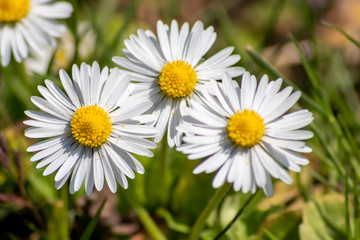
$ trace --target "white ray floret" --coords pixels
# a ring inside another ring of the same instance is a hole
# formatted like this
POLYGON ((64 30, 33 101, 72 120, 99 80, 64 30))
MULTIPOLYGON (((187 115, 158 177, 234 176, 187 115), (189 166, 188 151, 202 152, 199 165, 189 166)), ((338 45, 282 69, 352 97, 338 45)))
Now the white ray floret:
POLYGON ((23 122, 31 128, 25 129, 25 136, 32 138, 49 138, 30 146, 27 150, 35 153, 30 161, 38 161, 37 168, 45 167, 44 176, 57 172, 55 176, 56 188, 61 188, 70 177, 70 194, 78 191, 85 180, 85 192, 90 195, 94 186, 98 191, 103 188, 105 179, 112 193, 117 190, 116 180, 123 188, 128 188, 128 182, 126 177, 131 178, 135 177, 134 171, 141 174, 145 171, 140 162, 131 153, 152 157, 153 153, 149 150, 156 147, 155 143, 147 139, 156 137, 159 131, 155 128, 143 124, 154 120, 149 115, 140 115, 151 107, 151 103, 139 101, 128 101, 128 97, 133 89, 129 76, 121 73, 116 67, 109 72, 107 67, 100 71, 99 66, 95 61, 91 67, 83 63, 79 69, 77 65, 72 66, 72 80, 64 70, 60 70, 60 79, 66 93, 49 80, 45 80, 46 87, 39 86, 39 90, 43 97, 31 97, 31 101, 43 111, 28 111, 24 112, 32 119, 23 122))
POLYGON ((298 173, 301 169, 300 165, 306 165, 309 161, 298 153, 311 153, 311 148, 306 145, 304 140, 310 139, 314 134, 310 131, 301 129, 312 122, 314 116, 307 110, 303 109, 290 113, 286 113, 297 101, 300 97, 300 91, 293 92, 292 86, 279 91, 283 80, 269 81, 267 76, 262 77, 258 85, 255 77, 246 72, 242 78, 241 87, 227 74, 223 74, 222 83, 212 80, 211 82, 215 95, 204 95, 204 104, 193 104, 192 108, 184 108, 183 123, 177 128, 185 133, 182 145, 176 149, 188 155, 188 159, 194 159, 207 158, 193 170, 193 174, 217 172, 212 183, 213 187, 218 188, 226 182, 232 183, 235 191, 249 192, 254 193, 257 187, 261 187, 267 196, 273 196, 273 190, 271 178, 279 179, 286 183, 291 184, 292 180, 286 168, 298 173))
POLYGON ((137 32, 137 36, 131 34, 130 39, 125 40, 125 49, 123 50, 126 57, 113 57, 113 61, 121 67, 123 72, 130 73, 132 81, 136 82, 132 99, 141 99, 145 102, 150 102, 154 105, 148 112, 153 114, 156 118, 154 124, 160 133, 154 140, 159 143, 167 131, 167 140, 170 147, 177 146, 181 143, 182 133, 176 129, 182 120, 182 109, 187 106, 192 106, 193 102, 197 102, 208 89, 207 85, 211 77, 212 78, 220 81, 222 73, 227 72, 233 77, 239 76, 244 73, 244 68, 232 66, 240 60, 240 55, 231 55, 234 49, 233 47, 229 47, 223 50, 203 62, 202 57, 206 54, 213 44, 216 38, 216 34, 212 25, 205 30, 202 22, 197 21, 190 31, 189 23, 184 24, 179 28, 177 21, 173 20, 170 27, 161 21, 157 21, 157 38, 150 30, 144 31, 140 28, 137 32))
POLYGON ((22 62, 23 59, 27 58, 30 52, 41 52, 44 48, 44 46, 55 45, 55 39, 61 37, 66 30, 65 25, 58 20, 65 19, 70 17, 73 10, 72 5, 67 2, 57 2, 50 0, 0 0, 0 48, 1 62, 2 66, 7 66, 9 63, 12 55, 17 62, 22 62))

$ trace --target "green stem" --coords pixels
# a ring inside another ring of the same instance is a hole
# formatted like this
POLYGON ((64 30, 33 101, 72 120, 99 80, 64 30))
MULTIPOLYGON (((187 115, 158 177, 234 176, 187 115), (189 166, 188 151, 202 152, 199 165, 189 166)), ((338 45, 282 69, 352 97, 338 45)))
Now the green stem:
POLYGON ((221 188, 217 190, 215 194, 197 219, 190 233, 189 240, 198 240, 199 238, 200 233, 203 228, 208 217, 215 208, 217 207, 224 197, 229 189, 231 185, 232 184, 226 183, 221 188))
POLYGON ((123 191, 124 195, 135 211, 142 224, 149 234, 151 238, 151 239, 158 240, 164 240, 168 239, 165 236, 158 227, 154 221, 151 217, 148 211, 142 206, 138 203, 137 199, 134 195, 134 193, 130 190, 132 189, 127 189, 123 191))
POLYGON ((348 176, 349 178, 347 171, 345 171, 345 189, 344 193, 345 197, 345 215, 346 235, 348 240, 351 240, 352 238, 351 230, 350 225, 350 221, 349 198, 348 200, 349 193, 348 176))
POLYGON ((354 239, 356 240, 360 240, 360 207, 359 200, 358 187, 358 183, 357 178, 354 178, 353 192, 354 196, 354 239))
POLYGON ((164 138, 161 145, 160 160, 159 158, 160 168, 160 178, 162 182, 165 182, 166 177, 167 161, 167 153, 168 147, 167 140, 168 139, 164 138))
MULTIPOLYGON (((330 161, 331 161, 342 180, 344 180, 345 176, 345 171, 339 160, 335 154, 329 146, 327 142, 321 133, 321 132, 314 123, 310 125, 311 130, 313 131, 315 135, 318 139, 320 144, 328 156, 330 161)), ((349 182, 350 186, 352 186, 352 182, 349 182)))
POLYGON ((255 196, 259 191, 256 192, 250 197, 248 199, 244 204, 239 210, 237 213, 227 226, 213 239, 215 240, 220 239, 231 227, 235 222, 241 215, 242 213, 245 209, 250 203, 255 196))
POLYGON ((300 194, 305 202, 309 201, 308 200, 308 197, 304 188, 304 187, 301 182, 300 175, 299 173, 296 173, 295 176, 297 186, 299 190, 300 194))
MULTIPOLYGON (((59 227, 58 225, 59 234, 59 238, 57 239, 69 239, 69 220, 68 213, 69 213, 68 209, 68 205, 69 191, 68 184, 67 182, 60 190, 60 199, 62 204, 58 205, 56 210, 59 221, 59 227)), ((55 228, 56 230, 56 225, 55 228)))
POLYGON ((166 189, 168 177, 167 176, 167 164, 168 157, 167 159, 168 146, 167 139, 168 138, 164 137, 161 143, 160 153, 159 160, 159 168, 158 183, 159 184, 157 189, 158 195, 158 199, 162 205, 166 205, 166 204, 168 197, 168 189, 166 189))

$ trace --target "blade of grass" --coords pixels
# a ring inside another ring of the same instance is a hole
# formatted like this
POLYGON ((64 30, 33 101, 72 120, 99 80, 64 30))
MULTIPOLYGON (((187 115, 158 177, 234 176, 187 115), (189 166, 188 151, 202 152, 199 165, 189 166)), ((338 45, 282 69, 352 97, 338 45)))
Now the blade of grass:
POLYGON ((169 228, 170 229, 180 233, 187 234, 190 232, 190 227, 187 225, 183 223, 179 222, 176 221, 173 216, 167 209, 163 208, 159 208, 156 212, 160 217, 164 218, 164 219, 166 223, 169 228))
MULTIPOLYGON (((76 0, 72 0, 70 1, 73 7, 73 12, 71 18, 66 21, 68 21, 69 29, 70 29, 75 41, 74 44, 74 51, 71 62, 70 62, 69 66, 71 66, 78 61, 78 57, 79 51, 78 53, 79 44, 80 40, 78 35, 79 17, 78 1, 76 0)), ((54 61, 50 61, 48 68, 48 73, 50 72, 53 62, 54 61)))
POLYGON ((352 239, 352 235, 351 231, 350 222, 349 203, 348 200, 349 202, 348 196, 349 192, 348 177, 349 177, 347 171, 345 171, 345 189, 344 193, 345 203, 345 216, 346 232, 346 236, 348 240, 350 240, 352 239))
MULTIPOLYGON (((259 67, 263 69, 272 77, 277 78, 281 78, 283 79, 285 84, 294 88, 294 90, 300 90, 296 85, 291 82, 286 78, 279 73, 267 62, 263 59, 259 53, 254 50, 249 46, 248 47, 247 45, 246 50, 251 58, 259 67)), ((312 100, 307 94, 302 92, 301 98, 304 103, 307 104, 315 110, 321 115, 326 117, 328 114, 323 108, 322 106, 312 100)))
POLYGON ((301 184, 300 175, 301 174, 297 173, 295 174, 296 184, 299 190, 301 196, 306 203, 308 201, 308 197, 305 190, 304 186, 301 184))
POLYGON ((318 139, 320 144, 326 153, 328 155, 329 159, 337 171, 341 179, 344 180, 345 176, 345 171, 339 160, 327 143, 326 139, 324 137, 318 127, 313 123, 310 126, 311 130, 313 131, 315 135, 318 139))
MULTIPOLYGON (((335 185, 328 182, 327 179, 326 179, 320 174, 315 171, 311 168, 307 166, 307 167, 304 168, 311 176, 321 183, 329 188, 333 189, 334 191, 338 191, 338 187, 335 185)), ((318 153, 315 154, 318 156, 318 153)))
POLYGON ((130 4, 130 6, 128 6, 125 12, 124 21, 122 26, 118 31, 113 39, 113 40, 110 45, 110 49, 112 49, 114 53, 118 52, 118 51, 119 43, 118 45, 119 39, 122 39, 122 37, 129 26, 131 21, 132 21, 134 16, 136 12, 137 7, 139 2, 139 0, 132 0, 130 4))
MULTIPOLYGON (((315 17, 316 15, 312 12, 307 0, 302 0, 298 3, 300 3, 300 7, 299 12, 301 12, 303 14, 303 18, 305 22, 307 31, 308 32, 313 36, 314 34, 313 35, 316 25, 317 27, 317 19, 315 19, 315 17)), ((318 13, 317 15, 319 15, 318 13)))
POLYGON ((96 213, 94 217, 93 217, 88 225, 85 230, 80 239, 81 240, 86 240, 90 239, 91 236, 93 232, 100 217, 100 215, 105 204, 107 199, 104 199, 96 213))
POLYGON ((359 180, 360 178, 360 162, 359 164, 360 158, 360 151, 357 143, 355 139, 354 138, 354 134, 352 134, 348 126, 344 117, 340 114, 338 117, 339 122, 344 132, 345 138, 351 149, 349 151, 350 153, 354 155, 354 156, 349 158, 350 160, 351 165, 352 165, 356 175, 359 180))
POLYGON ((217 190, 215 194, 208 203, 197 219, 190 233, 189 240, 198 240, 200 235, 200 233, 204 226, 208 217, 211 213, 219 204, 223 199, 229 189, 231 185, 232 184, 226 183, 222 186, 222 187, 217 190))
POLYGON ((127 200, 131 205, 144 227, 150 235, 151 239, 158 240, 165 240, 167 239, 165 235, 163 234, 154 221, 149 213, 137 200, 138 199, 131 190, 130 187, 129 189, 125 189, 122 191, 124 195, 127 200))
POLYGON ((69 239, 70 237, 69 231, 70 227, 69 220, 69 198, 68 183, 64 183, 66 184, 58 191, 59 196, 58 200, 55 202, 54 207, 54 215, 52 221, 51 236, 48 237, 51 239, 69 239))
POLYGON ((308 61, 303 53, 303 52, 300 47, 299 43, 291 34, 291 39, 294 45, 301 62, 308 77, 313 87, 316 91, 318 91, 320 87, 319 79, 316 73, 313 68, 308 61))
POLYGON ((354 200, 354 239, 356 240, 360 240, 360 211, 358 186, 358 182, 356 178, 354 180, 353 190, 354 200))
POLYGON ((267 237, 272 240, 281 240, 278 238, 272 233, 268 230, 264 228, 264 232, 267 237))
POLYGON ((352 37, 348 34, 339 28, 332 24, 326 21, 322 21, 321 23, 326 26, 338 32, 348 39, 350 41, 359 48, 360 48, 360 43, 357 41, 352 37))
POLYGON ((274 28, 276 27, 276 23, 278 19, 281 14, 281 10, 282 11, 285 4, 286 0, 278 0, 277 2, 276 0, 272 9, 271 14, 269 18, 266 22, 267 23, 263 31, 264 31, 264 34, 262 34, 264 37, 260 46, 266 46, 269 42, 270 40, 273 36, 274 28))
POLYGON ((226 234, 226 233, 236 221, 241 215, 245 209, 251 202, 255 197, 259 191, 256 191, 252 196, 247 199, 247 200, 239 210, 232 220, 228 223, 228 224, 214 239, 214 240, 218 240, 219 239, 224 235, 226 234))
POLYGON ((359 120, 355 116, 359 116, 360 110, 360 104, 358 96, 358 92, 355 87, 356 81, 352 75, 348 67, 346 62, 341 53, 335 52, 331 59, 331 67, 332 73, 331 73, 334 77, 335 86, 338 93, 342 95, 340 99, 343 101, 335 101, 338 103, 337 107, 342 110, 343 114, 347 113, 346 110, 349 109, 348 112, 347 117, 355 120, 353 120, 356 124, 359 120))

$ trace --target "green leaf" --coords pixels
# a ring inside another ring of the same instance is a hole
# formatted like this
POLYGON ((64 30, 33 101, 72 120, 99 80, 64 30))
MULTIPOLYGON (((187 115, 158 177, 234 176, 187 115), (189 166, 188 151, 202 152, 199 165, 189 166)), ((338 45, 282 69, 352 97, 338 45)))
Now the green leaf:
POLYGON ((262 226, 265 227, 263 230, 266 237, 265 239, 275 239, 290 240, 294 240, 299 239, 298 228, 301 222, 301 217, 297 212, 293 211, 284 211, 279 214, 276 218, 272 218, 266 221, 262 226))
POLYGON ((314 203, 315 202, 310 202, 305 208, 303 215, 303 222, 300 226, 300 239, 305 240, 311 239, 314 240, 323 240, 327 239, 331 240, 331 237, 327 231, 326 225, 322 220, 321 216, 318 211, 314 203))
MULTIPOLYGON (((300 239, 310 239, 314 240, 321 239, 340 239, 338 240, 346 239, 346 213, 344 195, 339 193, 332 193, 324 196, 321 196, 310 202, 305 206, 303 216, 303 222, 300 227, 300 239)), ((352 209, 352 206, 349 206, 349 209, 352 209)))

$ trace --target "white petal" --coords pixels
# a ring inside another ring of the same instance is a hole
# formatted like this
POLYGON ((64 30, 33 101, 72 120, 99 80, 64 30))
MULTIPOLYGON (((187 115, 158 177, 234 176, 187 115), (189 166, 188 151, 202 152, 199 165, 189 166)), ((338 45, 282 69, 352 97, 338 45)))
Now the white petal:
POLYGON ((31 127, 26 129, 25 128, 24 134, 26 137, 31 138, 44 138, 53 137, 61 135, 65 135, 67 131, 62 129, 57 129, 51 130, 44 128, 31 127))
POLYGON ((39 151, 43 149, 48 148, 54 145, 59 144, 60 144, 60 142, 64 141, 64 137, 60 136, 59 137, 55 137, 36 143, 29 147, 27 149, 28 152, 32 152, 39 151))
POLYGON ((154 156, 153 155, 153 153, 147 149, 142 146, 132 143, 129 142, 120 138, 116 139, 110 136, 109 141, 118 147, 126 151, 134 153, 140 155, 150 157, 154 156))
POLYGON ((116 129, 122 132, 127 133, 138 136, 147 137, 154 137, 158 135, 159 131, 155 128, 150 126, 142 125, 136 125, 124 124, 122 125, 113 125, 113 129, 116 129))
POLYGON ((25 114, 30 117, 34 119, 42 122, 58 124, 65 125, 69 123, 69 120, 64 120, 60 119, 57 117, 47 114, 43 112, 28 110, 29 111, 25 111, 25 114))
POLYGON ((172 54, 171 53, 170 44, 168 36, 168 32, 167 25, 164 25, 162 21, 160 19, 157 23, 157 32, 161 49, 167 61, 168 62, 172 62, 173 60, 172 54))
POLYGON ((75 191, 78 191, 80 188, 88 170, 88 165, 90 164, 91 160, 91 151, 86 149, 85 150, 82 156, 82 157, 79 161, 79 168, 75 174, 74 181, 74 186, 73 186, 75 191))
POLYGON ((83 147, 80 145, 78 145, 78 146, 74 151, 70 153, 68 157, 64 163, 59 169, 56 175, 55 176, 55 181, 58 181, 62 179, 73 167, 81 155, 83 151, 83 147))
POLYGON ((116 148, 117 147, 113 148, 111 146, 105 145, 104 146, 106 150, 106 151, 109 155, 112 163, 127 176, 130 178, 135 178, 135 174, 127 163, 127 162, 121 157, 126 155, 125 152, 120 149, 116 148))
POLYGON ((156 127, 159 131, 159 133, 155 139, 154 138, 155 143, 159 143, 164 135, 165 132, 168 124, 170 114, 172 110, 173 101, 170 97, 169 99, 165 99, 162 101, 166 101, 166 104, 164 108, 162 108, 159 118, 156 124, 156 127))
POLYGON ((61 69, 59 72, 60 79, 63 86, 67 94, 71 100, 74 105, 75 105, 77 109, 81 107, 80 100, 79 102, 79 98, 77 95, 72 82, 68 75, 65 71, 61 69))
POLYGON ((218 188, 224 184, 226 180, 227 176, 231 163, 231 161, 227 161, 216 174, 212 182, 212 186, 215 188, 218 188))
POLYGON ((103 169, 102 160, 99 153, 99 150, 95 149, 93 152, 93 174, 94 179, 95 187, 98 191, 102 190, 104 182, 104 173, 103 169))
POLYGON ((76 144, 74 144, 69 147, 69 148, 65 150, 64 154, 61 154, 57 159, 53 160, 50 164, 45 170, 43 173, 44 176, 46 176, 52 173, 58 169, 67 159, 68 157, 74 150, 78 145, 76 144))
POLYGON ((110 190, 111 192, 115 193, 117 189, 117 186, 115 178, 114 173, 107 157, 107 155, 104 149, 105 148, 100 148, 100 152, 102 160, 104 172, 104 174, 110 190))

